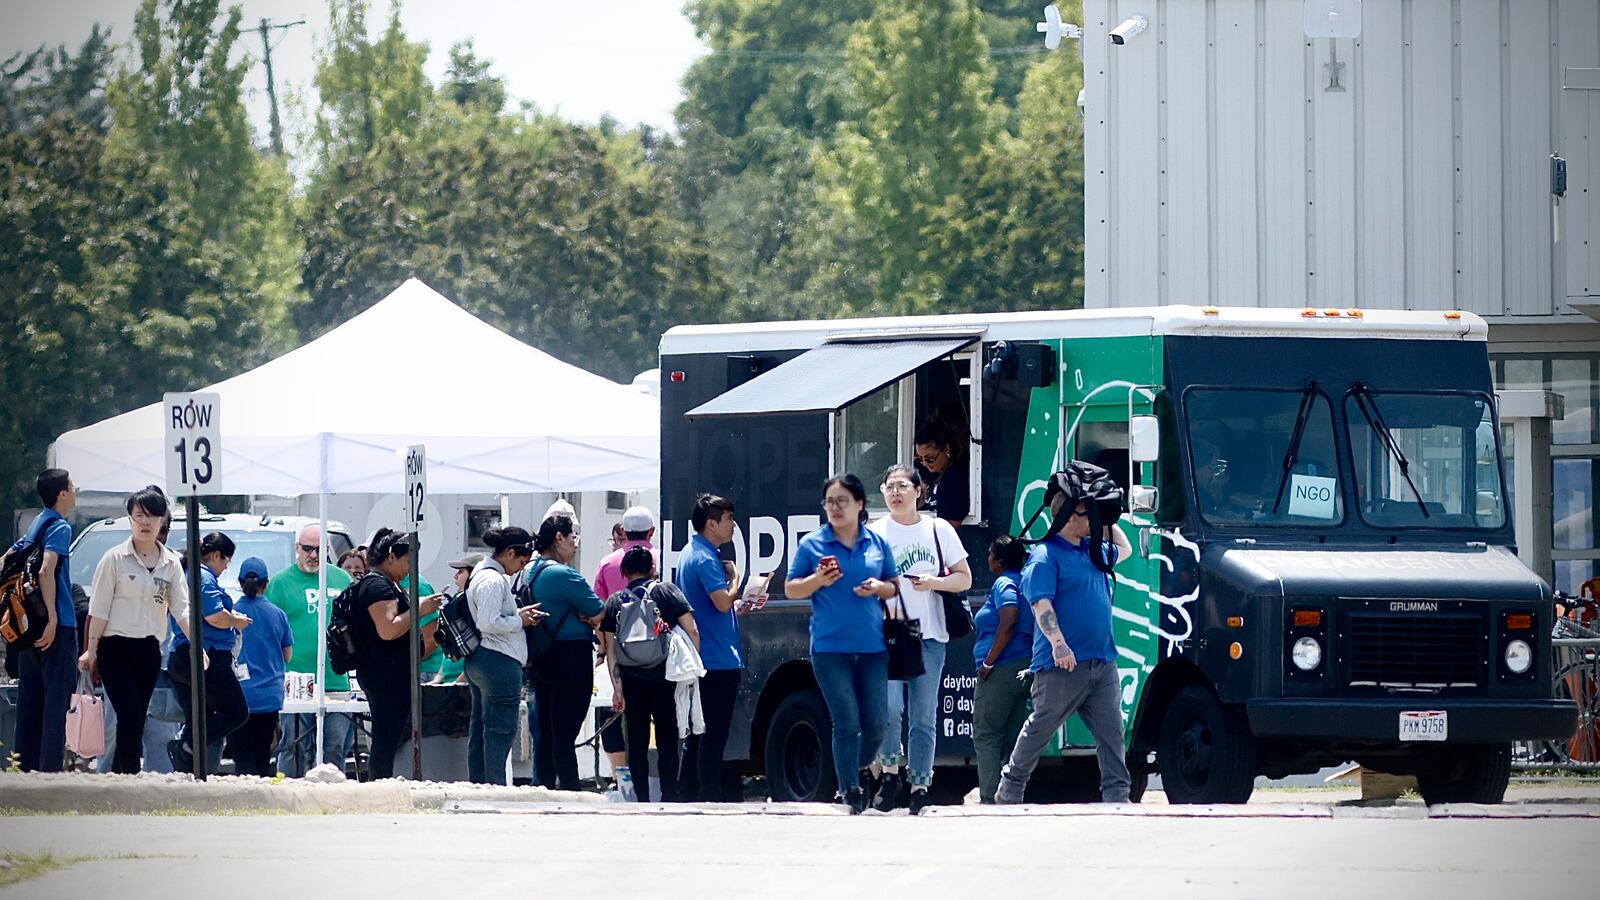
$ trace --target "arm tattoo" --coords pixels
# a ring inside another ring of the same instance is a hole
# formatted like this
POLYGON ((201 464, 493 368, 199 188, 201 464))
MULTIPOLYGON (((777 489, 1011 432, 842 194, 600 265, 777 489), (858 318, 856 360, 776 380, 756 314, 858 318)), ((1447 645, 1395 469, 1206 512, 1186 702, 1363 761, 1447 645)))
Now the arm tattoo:
POLYGON ((1056 637, 1060 635, 1059 627, 1053 610, 1046 609, 1038 614, 1038 624, 1041 630, 1045 633, 1047 637, 1056 637))

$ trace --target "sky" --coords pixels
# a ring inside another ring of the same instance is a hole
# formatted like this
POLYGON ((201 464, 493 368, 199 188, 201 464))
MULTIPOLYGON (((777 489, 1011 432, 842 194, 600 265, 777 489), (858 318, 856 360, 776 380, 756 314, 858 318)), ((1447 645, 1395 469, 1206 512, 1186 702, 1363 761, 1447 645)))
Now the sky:
MULTIPOLYGON (((494 72, 504 78, 513 101, 526 100, 571 120, 594 122, 607 113, 627 126, 640 123, 666 128, 673 126, 672 110, 681 100, 681 78, 690 63, 706 51, 683 14, 683 0, 409 0, 401 6, 401 19, 409 39, 429 42, 428 77, 438 85, 446 67, 450 45, 471 36, 479 56, 492 60, 494 72)), ((286 129, 303 123, 304 111, 310 108, 316 51, 328 29, 327 0, 235 0, 243 12, 242 27, 254 28, 262 18, 284 23, 302 20, 307 24, 272 33, 272 62, 286 129), (298 123, 283 101, 297 94, 302 99, 298 123)), ((114 41, 128 40, 137 0, 0 0, 0 61, 43 44, 78 46, 96 21, 111 25, 114 41)), ((247 100, 260 142, 266 142, 268 114, 265 71, 255 64, 246 77, 247 100)), ((388 0, 372 0, 368 23, 375 36, 387 24, 390 7, 388 0)), ((259 60, 262 49, 259 33, 248 31, 238 45, 259 60)))

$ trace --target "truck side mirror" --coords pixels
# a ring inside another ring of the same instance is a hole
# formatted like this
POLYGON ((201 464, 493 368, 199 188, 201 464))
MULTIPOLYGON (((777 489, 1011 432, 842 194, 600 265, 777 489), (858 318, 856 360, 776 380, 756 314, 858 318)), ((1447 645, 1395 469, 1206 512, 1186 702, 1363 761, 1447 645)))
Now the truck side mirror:
POLYGON ((1500 508, 1500 500, 1497 492, 1480 490, 1476 492, 1475 503, 1475 515, 1480 520, 1493 520, 1498 516, 1500 508))
POLYGON ((1159 503, 1159 491, 1155 486, 1145 485, 1133 485, 1130 491, 1130 508, 1133 513, 1153 513, 1157 510, 1159 503))
POLYGON ((1129 452, 1131 461, 1138 463, 1156 462, 1159 458, 1159 423, 1157 417, 1152 415, 1137 415, 1130 418, 1129 425, 1129 452))

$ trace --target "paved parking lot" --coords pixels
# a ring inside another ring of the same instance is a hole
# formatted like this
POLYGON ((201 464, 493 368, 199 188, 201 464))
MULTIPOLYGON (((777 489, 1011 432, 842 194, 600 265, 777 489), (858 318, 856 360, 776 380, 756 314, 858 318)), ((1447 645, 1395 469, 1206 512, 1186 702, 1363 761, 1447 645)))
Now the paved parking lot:
POLYGON ((231 899, 326 896, 396 898, 441 893, 499 896, 522 890, 557 897, 805 897, 1283 897, 1437 897, 1590 896, 1599 877, 1600 818, 1481 819, 1330 815, 1330 804, 1256 804, 1222 817, 1178 815, 1154 807, 1133 815, 1104 815, 1082 807, 1062 813, 845 817, 817 808, 763 811, 739 807, 647 816, 615 807, 570 808, 562 814, 450 814, 319 816, 37 816, 0 819, 0 845, 9 852, 91 857, 4 892, 16 897, 160 897, 223 892, 231 899))

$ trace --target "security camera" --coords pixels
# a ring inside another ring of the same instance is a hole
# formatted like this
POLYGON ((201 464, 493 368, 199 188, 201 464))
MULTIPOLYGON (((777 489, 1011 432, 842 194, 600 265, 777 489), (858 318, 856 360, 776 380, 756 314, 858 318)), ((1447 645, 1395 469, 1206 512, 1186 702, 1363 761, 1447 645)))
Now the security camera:
POLYGON ((1125 44, 1128 39, 1137 35, 1145 30, 1148 26, 1148 20, 1142 15, 1135 15, 1125 20, 1110 32, 1110 38, 1112 43, 1119 46, 1125 44))

